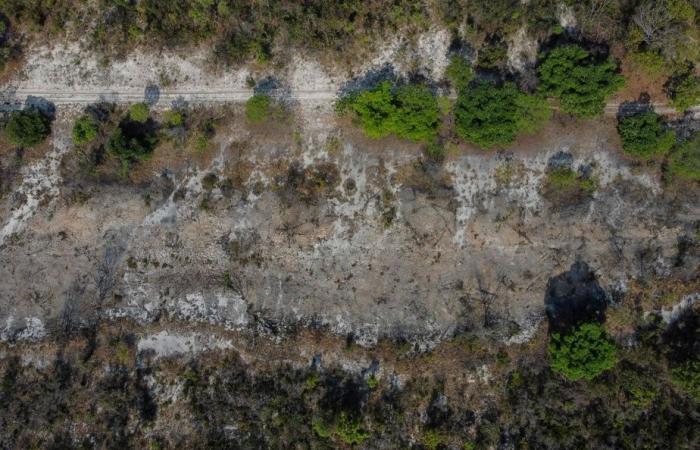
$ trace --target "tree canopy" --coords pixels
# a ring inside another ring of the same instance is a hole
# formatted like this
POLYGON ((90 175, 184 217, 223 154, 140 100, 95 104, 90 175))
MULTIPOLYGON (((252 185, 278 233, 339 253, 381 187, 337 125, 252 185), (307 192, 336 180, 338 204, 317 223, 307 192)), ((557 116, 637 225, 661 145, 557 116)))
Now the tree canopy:
POLYGON ((373 89, 361 92, 352 96, 344 107, 353 113, 358 123, 366 135, 375 138, 385 137, 392 134, 415 142, 432 140, 436 135, 439 117, 439 113, 437 100, 431 89, 427 86, 422 84, 409 84, 396 87, 386 80, 373 89))
POLYGON ((552 370, 563 375, 570 380, 591 380, 600 374, 614 367, 617 362, 616 350, 614 343, 610 341, 601 325, 596 323, 585 323, 572 333, 564 336, 555 333, 551 337, 549 348, 550 364, 552 370))
POLYGON ((658 155, 666 154, 671 149, 675 142, 675 133, 671 130, 667 129, 658 115, 652 111, 648 111, 630 116, 620 119, 617 129, 622 141, 624 151, 628 154, 645 159, 658 155))
POLYGON ((462 90, 455 106, 455 114, 456 130, 459 136, 465 140, 484 148, 508 145, 514 141, 518 134, 523 132, 532 133, 541 127, 551 116, 551 112, 545 100, 539 97, 522 92, 511 81, 499 86, 483 81, 462 90))
POLYGON ((22 147, 32 147, 42 142, 51 133, 50 120, 41 112, 34 109, 26 109, 21 111, 13 111, 10 115, 9 120, 5 127, 5 134, 8 140, 14 145, 22 147))
POLYGON ((547 95, 556 97, 560 100, 562 110, 579 117, 591 117, 602 113, 604 109, 606 98, 624 85, 624 78, 617 71, 617 64, 611 58, 599 61, 589 52, 580 47, 572 45, 557 48, 543 55, 538 70, 541 91, 547 95))

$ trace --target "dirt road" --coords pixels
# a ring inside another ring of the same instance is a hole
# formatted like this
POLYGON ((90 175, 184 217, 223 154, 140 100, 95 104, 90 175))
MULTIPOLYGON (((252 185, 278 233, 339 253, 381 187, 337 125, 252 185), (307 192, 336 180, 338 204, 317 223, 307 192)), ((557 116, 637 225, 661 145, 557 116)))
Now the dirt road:
MULTIPOLYGON (((25 103, 28 98, 34 97, 48 101, 57 106, 86 105, 104 101, 116 103, 135 103, 147 100, 161 107, 168 107, 173 104, 183 103, 198 104, 217 104, 246 102, 253 94, 253 89, 211 89, 198 91, 186 90, 164 90, 148 93, 146 89, 116 89, 112 91, 82 90, 64 89, 60 90, 18 89, 4 89, 0 95, 0 109, 13 109, 25 103)), ((302 102, 330 102, 338 98, 338 92, 334 90, 295 90, 281 94, 292 100, 302 102)), ((677 114, 676 110, 668 104, 654 104, 654 108, 657 113, 666 115, 677 114)), ((611 102, 605 106, 605 115, 613 116, 617 114, 621 103, 611 102)), ((700 118, 700 105, 689 110, 695 118, 700 118)))

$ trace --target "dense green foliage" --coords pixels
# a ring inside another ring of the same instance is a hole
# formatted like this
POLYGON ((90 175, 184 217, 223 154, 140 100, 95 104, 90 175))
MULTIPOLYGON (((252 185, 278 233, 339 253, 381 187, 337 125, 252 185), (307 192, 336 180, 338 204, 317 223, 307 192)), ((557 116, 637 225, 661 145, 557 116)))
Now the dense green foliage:
POLYGON ((663 155, 667 153, 675 143, 675 133, 667 128, 657 114, 651 111, 647 111, 620 119, 617 129, 622 141, 625 153, 642 158, 649 158, 659 155, 663 155))
POLYGON ((256 94, 247 100, 245 107, 245 114, 248 121, 252 123, 259 123, 268 119, 271 111, 272 99, 269 95, 263 94, 256 94))
POLYGON ((379 84, 376 88, 358 93, 347 98, 343 106, 344 110, 352 112, 361 128, 367 136, 375 138, 384 137, 393 134, 399 137, 415 141, 429 141, 436 136, 439 117, 438 103, 436 97, 428 86, 419 84, 408 84, 395 87, 390 82, 386 81, 379 84))
POLYGON ((624 84, 624 80, 617 72, 617 65, 611 58, 600 62, 589 52, 577 46, 570 45, 557 48, 543 55, 538 71, 540 82, 540 88, 544 94, 559 98, 563 111, 581 117, 591 117, 602 113, 604 109, 606 98, 617 90, 624 84))
POLYGON ((23 147, 32 147, 42 142, 51 133, 50 121, 42 112, 32 109, 26 109, 21 111, 13 111, 10 115, 9 119, 5 127, 5 135, 11 144, 18 146, 23 147))
POLYGON ((691 107, 700 105, 700 76, 688 73, 671 83, 670 92, 672 103, 679 111, 683 111, 691 107))
POLYGON ((601 325, 594 323, 585 323, 569 335, 561 336, 557 334, 552 334, 549 352, 552 370, 563 375, 570 380, 591 380, 600 374, 614 367, 617 362, 615 345, 609 340, 601 325))
POLYGON ((459 55, 451 56, 448 66, 446 67, 445 74, 446 78, 450 81, 455 90, 459 91, 467 88, 470 82, 474 79, 475 75, 474 71, 465 58, 459 55))
POLYGON ((700 133, 696 133, 695 136, 672 151, 668 159, 667 168, 668 172, 672 178, 676 178, 700 182, 700 133))
POLYGON ((72 136, 73 140, 76 145, 83 145, 92 142, 97 136, 99 125, 91 116, 86 115, 77 119, 72 130, 72 136))
POLYGON ((484 148, 507 145, 513 142, 518 135, 523 132, 532 133, 538 130, 551 116, 551 111, 543 99, 520 91, 514 84, 509 82, 499 86, 486 82, 479 82, 461 91, 455 106, 455 121, 457 133, 465 140, 484 148))
POLYGON ((145 123, 148 119, 150 114, 148 105, 144 103, 137 103, 129 106, 129 118, 133 121, 140 123, 145 123))

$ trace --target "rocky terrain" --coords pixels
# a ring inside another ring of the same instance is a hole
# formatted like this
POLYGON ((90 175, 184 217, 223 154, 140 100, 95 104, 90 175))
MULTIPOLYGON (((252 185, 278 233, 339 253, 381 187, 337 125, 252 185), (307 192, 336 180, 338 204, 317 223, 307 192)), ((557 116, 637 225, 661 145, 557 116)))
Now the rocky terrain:
MULTIPOLYGON (((38 147, 22 151, 0 141, 0 397, 8 412, 0 415, 0 448, 642 448, 691 448, 698 443, 698 403, 665 379, 697 351, 700 256, 700 190, 694 182, 669 183, 660 162, 635 159, 623 153, 615 116, 629 106, 616 97, 607 104, 605 117, 578 119, 559 111, 536 135, 522 135, 508 148, 488 151, 448 138, 442 158, 431 157, 422 144, 394 137, 371 139, 335 110, 338 98, 386 76, 425 79, 449 100, 457 95, 444 81, 450 35, 436 27, 409 41, 397 36, 354 70, 332 68, 307 56, 296 56, 285 66, 263 68, 252 64, 225 71, 207 66, 207 53, 194 50, 191 55, 137 51, 107 64, 77 44, 32 47, 20 68, 3 82, 2 108, 6 112, 27 105, 45 109, 52 115, 51 136, 38 147), (98 164, 72 137, 74 122, 86 111, 119 117, 131 103, 144 101, 159 124, 170 110, 182 110, 209 134, 200 143, 183 129, 166 130, 152 155, 123 177, 114 161, 98 164), (596 385, 554 380, 545 365, 548 334, 566 331, 583 318, 603 322, 625 359, 596 385), (285 107, 286 115, 258 125, 247 121, 244 102, 261 91, 285 107), (552 187, 551 172, 573 172, 578 184, 564 193, 552 187), (654 428, 678 440, 654 446, 654 428), (658 354, 674 363, 659 369, 658 354), (567 402, 582 404, 583 419, 567 402), (628 401, 642 412, 628 412, 628 401)), ((537 57, 537 43, 520 30, 508 47, 508 71, 526 71, 537 57)), ((679 137, 698 131, 697 108, 676 115, 666 103, 655 102, 679 137)), ((560 25, 570 27, 571 13, 561 10, 560 25)))

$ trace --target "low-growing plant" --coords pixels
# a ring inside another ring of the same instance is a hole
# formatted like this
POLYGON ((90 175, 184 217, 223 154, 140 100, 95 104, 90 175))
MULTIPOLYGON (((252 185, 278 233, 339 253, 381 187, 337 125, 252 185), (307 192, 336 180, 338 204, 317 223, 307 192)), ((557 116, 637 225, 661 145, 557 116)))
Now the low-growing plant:
POLYGON ((617 358, 615 345, 607 336, 602 326, 596 323, 585 323, 570 334, 562 336, 556 333, 551 336, 549 347, 550 366, 554 372, 558 373, 573 381, 582 380, 590 381, 602 373, 614 367, 617 362, 617 358))
POLYGON ((97 136, 99 128, 99 125, 95 119, 88 115, 84 115, 76 120, 72 132, 72 136, 73 140, 76 145, 84 145, 94 141, 97 136))
POLYGON ((467 88, 470 82, 474 79, 475 75, 474 71, 466 59, 459 55, 453 55, 450 59, 445 71, 445 76, 451 83, 454 89, 458 91, 467 88))
POLYGON ((147 104, 143 103, 138 103, 130 106, 128 111, 129 117, 132 121, 140 123, 144 123, 148 121, 150 112, 147 104))
POLYGON ((700 403, 700 359, 691 359, 679 365, 671 370, 672 379, 674 383, 687 393, 698 403, 700 403))
POLYGON ((700 182, 700 133, 696 133, 691 139, 680 145, 672 151, 668 158, 667 165, 667 173, 673 178, 683 179, 700 182))
POLYGON ((664 155, 672 148, 675 143, 675 133, 667 128, 660 117, 652 111, 648 111, 619 119, 617 128, 622 141, 624 152, 630 155, 646 159, 659 155, 664 155))
POLYGON ((687 73, 674 80, 669 84, 669 91, 671 99, 671 102, 678 111, 684 111, 694 106, 700 105, 700 76, 691 73, 687 73))
POLYGON ((575 205, 592 196, 597 188, 597 182, 595 178, 589 177, 585 177, 569 168, 559 168, 548 171, 545 177, 542 189, 542 195, 549 200, 557 207, 565 207, 575 205))
POLYGON ((245 114, 248 121, 252 123, 262 123, 270 117, 272 105, 272 98, 266 94, 255 94, 247 100, 245 107, 245 114))
POLYGON ((42 112, 35 109, 27 109, 19 111, 13 111, 5 127, 5 134, 10 143, 17 146, 24 147, 32 147, 38 145, 47 138, 51 131, 50 121, 42 112))
POLYGON ((182 112, 175 110, 167 110, 163 115, 163 121, 166 126, 171 128, 180 127, 184 125, 184 117, 182 112))

